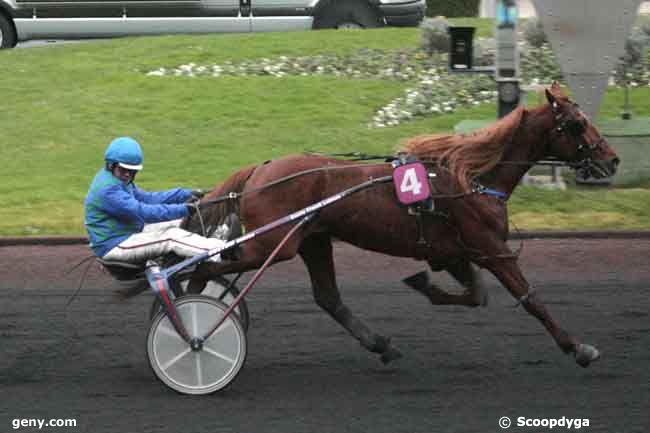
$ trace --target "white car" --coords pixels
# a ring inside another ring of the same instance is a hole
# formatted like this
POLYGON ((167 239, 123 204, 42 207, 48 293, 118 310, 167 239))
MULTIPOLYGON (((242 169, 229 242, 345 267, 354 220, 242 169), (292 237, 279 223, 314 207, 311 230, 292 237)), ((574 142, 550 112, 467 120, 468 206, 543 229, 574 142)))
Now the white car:
POLYGON ((369 28, 390 25, 402 26, 417 25, 423 18, 426 7, 426 0, 127 0, 123 1, 107 0, 0 0, 0 48, 14 47, 17 42, 34 39, 72 39, 117 37, 121 36, 185 33, 248 32, 333 28, 369 28))

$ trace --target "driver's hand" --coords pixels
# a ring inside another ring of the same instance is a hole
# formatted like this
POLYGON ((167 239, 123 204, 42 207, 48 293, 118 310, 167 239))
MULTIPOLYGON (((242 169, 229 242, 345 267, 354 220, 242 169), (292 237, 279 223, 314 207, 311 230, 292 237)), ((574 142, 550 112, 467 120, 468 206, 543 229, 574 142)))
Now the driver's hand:
POLYGON ((198 200, 202 198, 208 192, 202 189, 194 189, 196 190, 192 190, 191 194, 194 199, 198 200))
POLYGON ((197 200, 189 199, 185 204, 188 210, 189 214, 190 217, 199 211, 199 201, 197 200))

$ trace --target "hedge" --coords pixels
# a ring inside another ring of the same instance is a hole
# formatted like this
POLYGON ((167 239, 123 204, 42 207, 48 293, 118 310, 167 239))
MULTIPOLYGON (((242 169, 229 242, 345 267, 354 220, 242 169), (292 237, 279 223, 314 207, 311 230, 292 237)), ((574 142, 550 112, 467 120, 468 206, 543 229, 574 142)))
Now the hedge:
POLYGON ((456 17, 474 17, 478 16, 480 0, 427 0, 427 9, 426 14, 431 17, 435 16, 456 17))

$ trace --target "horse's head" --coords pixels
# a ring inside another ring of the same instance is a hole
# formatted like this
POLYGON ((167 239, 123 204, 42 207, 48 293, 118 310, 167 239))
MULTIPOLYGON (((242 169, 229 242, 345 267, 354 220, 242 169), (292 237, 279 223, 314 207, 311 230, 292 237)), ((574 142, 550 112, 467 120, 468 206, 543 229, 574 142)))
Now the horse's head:
POLYGON ((615 172, 620 160, 613 149, 588 118, 579 108, 577 104, 573 102, 561 92, 559 84, 555 82, 551 87, 545 91, 548 102, 553 115, 553 129, 550 136, 549 151, 550 155, 565 161, 575 163, 576 167, 585 170, 593 177, 600 178, 612 176, 615 172))

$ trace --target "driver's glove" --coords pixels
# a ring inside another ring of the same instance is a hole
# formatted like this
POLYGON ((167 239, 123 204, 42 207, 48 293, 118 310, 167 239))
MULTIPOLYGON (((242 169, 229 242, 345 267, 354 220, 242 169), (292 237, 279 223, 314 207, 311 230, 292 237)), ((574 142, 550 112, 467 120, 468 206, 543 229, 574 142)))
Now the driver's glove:
POLYGON ((192 198, 198 200, 202 198, 207 193, 205 190, 201 189, 196 189, 191 191, 192 198))
POLYGON ((190 200, 185 203, 189 213, 189 216, 191 216, 198 212, 199 208, 199 201, 197 200, 190 200))

